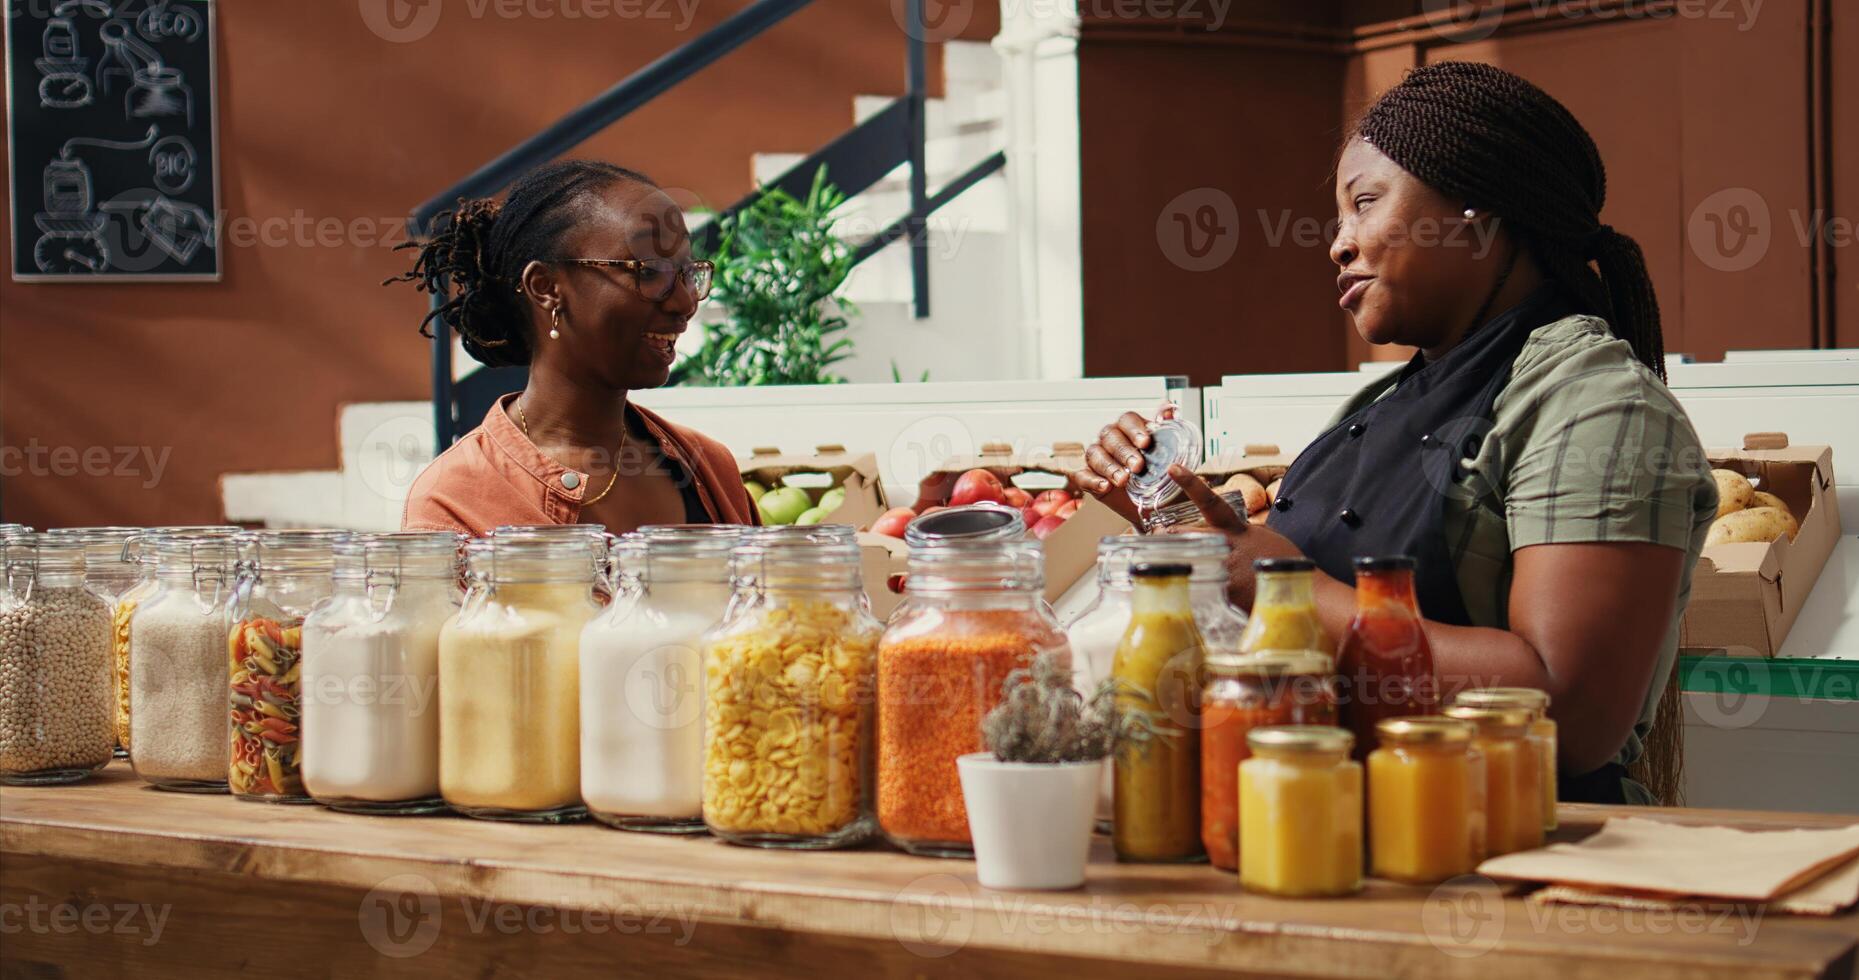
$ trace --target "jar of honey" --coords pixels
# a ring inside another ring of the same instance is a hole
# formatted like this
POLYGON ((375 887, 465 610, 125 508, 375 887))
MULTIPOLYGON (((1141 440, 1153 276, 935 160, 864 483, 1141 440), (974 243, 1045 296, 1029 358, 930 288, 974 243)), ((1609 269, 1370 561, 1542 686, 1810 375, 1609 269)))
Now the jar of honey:
POLYGON ((1379 746, 1367 759, 1369 844, 1372 875, 1413 884, 1435 883, 1472 871, 1483 857, 1485 829, 1483 757, 1471 748, 1476 729, 1469 722, 1434 716, 1386 719, 1378 724, 1379 746))
POLYGON ((1526 739, 1534 719, 1531 712, 1523 708, 1456 705, 1445 710, 1446 717, 1470 722, 1477 727, 1473 745, 1484 758, 1486 773, 1487 853, 1492 856, 1541 847, 1544 839, 1541 796, 1542 790, 1538 750, 1526 739))
POLYGON ((1347 730, 1329 726, 1277 726, 1254 729, 1247 737, 1252 755, 1239 766, 1240 838, 1239 871, 1242 886, 1249 891, 1285 897, 1342 896, 1359 891, 1362 883, 1363 774, 1361 765, 1348 757, 1355 738, 1347 730))
POLYGON ((1288 725, 1335 725, 1337 714, 1331 658, 1326 653, 1316 650, 1269 650, 1243 656, 1209 654, 1206 663, 1208 679, 1202 700, 1201 836, 1211 864, 1227 871, 1237 870, 1238 840, 1238 766, 1250 755, 1246 738, 1254 728, 1288 725))
POLYGON ((1532 712, 1533 719, 1527 738, 1538 750, 1542 787, 1543 816, 1545 833, 1557 828, 1557 753, 1558 731, 1556 722, 1546 716, 1551 699, 1547 693, 1535 688, 1517 687, 1496 687, 1462 691, 1453 697, 1451 704, 1475 707, 1520 707, 1532 712))

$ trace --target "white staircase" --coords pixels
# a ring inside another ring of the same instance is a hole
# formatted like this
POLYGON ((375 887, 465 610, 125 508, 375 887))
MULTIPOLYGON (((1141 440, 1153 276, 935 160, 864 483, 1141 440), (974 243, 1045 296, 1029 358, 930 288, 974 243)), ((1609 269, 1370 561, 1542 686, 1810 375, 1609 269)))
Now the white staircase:
MULTIPOLYGON (((891 382, 893 365, 905 380, 981 381, 1025 378, 1033 356, 1016 329, 1020 312, 1016 250, 1010 238, 1009 183, 997 171, 928 218, 931 316, 918 321, 911 310, 912 285, 907 244, 896 241, 854 270, 846 295, 857 307, 850 333, 854 355, 836 367, 851 382, 891 382)), ((434 454, 431 408, 428 402, 354 403, 340 408, 340 469, 223 475, 221 483, 227 520, 273 526, 333 526, 367 530, 397 529, 408 485, 434 454)), ((928 190, 932 194, 1007 144, 1001 59, 986 42, 944 43, 944 97, 927 102, 925 158, 928 190)), ((841 208, 838 230, 841 236, 856 242, 892 224, 909 211, 908 167, 901 167, 841 208)), ((805 158, 802 154, 761 153, 752 158, 756 181, 769 181, 805 158)), ((851 101, 851 120, 861 121, 890 104, 891 96, 861 96, 851 101)), ((466 377, 478 366, 454 346, 455 376, 466 377)), ((688 352, 701 342, 701 326, 689 332, 680 348, 688 352)))

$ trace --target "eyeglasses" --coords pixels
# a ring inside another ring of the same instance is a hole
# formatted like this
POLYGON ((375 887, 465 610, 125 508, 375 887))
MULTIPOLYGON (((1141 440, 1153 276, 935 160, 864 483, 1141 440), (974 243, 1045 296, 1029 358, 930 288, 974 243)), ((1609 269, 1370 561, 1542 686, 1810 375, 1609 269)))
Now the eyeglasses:
POLYGON ((715 267, 710 261, 698 261, 682 264, 666 259, 592 259, 576 258, 559 260, 567 264, 595 267, 611 267, 623 269, 631 273, 639 292, 647 298, 656 301, 667 299, 678 281, 682 280, 691 292, 694 299, 701 301, 709 295, 715 267))

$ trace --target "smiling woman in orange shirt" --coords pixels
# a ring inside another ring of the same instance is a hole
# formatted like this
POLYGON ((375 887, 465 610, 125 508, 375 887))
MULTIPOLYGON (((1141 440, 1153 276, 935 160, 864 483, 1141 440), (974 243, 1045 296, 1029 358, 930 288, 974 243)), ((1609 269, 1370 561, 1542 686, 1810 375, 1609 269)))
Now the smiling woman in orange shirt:
POLYGON ((721 443, 631 403, 629 393, 666 384, 679 338, 710 286, 711 265, 690 260, 691 241, 680 208, 648 177, 607 163, 568 160, 540 167, 516 182, 504 200, 469 199, 440 221, 404 280, 445 300, 420 326, 425 335, 432 320, 459 334, 468 353, 487 366, 528 365, 527 388, 495 402, 482 422, 418 475, 407 500, 402 527, 483 534, 498 525, 598 523, 619 534, 647 524, 760 522, 730 453, 721 443))

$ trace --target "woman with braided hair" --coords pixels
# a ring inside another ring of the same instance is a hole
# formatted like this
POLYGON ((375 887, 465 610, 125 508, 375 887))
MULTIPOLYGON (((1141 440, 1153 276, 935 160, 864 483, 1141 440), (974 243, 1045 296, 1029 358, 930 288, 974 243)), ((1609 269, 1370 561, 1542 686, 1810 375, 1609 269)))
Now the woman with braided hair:
POLYGON ((481 423, 426 468, 411 487, 402 525, 409 529, 452 530, 480 536, 498 525, 598 523, 619 534, 650 523, 760 523, 725 446, 631 403, 629 393, 665 384, 674 360, 674 344, 710 287, 711 264, 691 261, 689 237, 680 208, 648 177, 607 163, 567 160, 538 168, 517 181, 503 200, 470 199, 439 219, 435 233, 421 244, 413 271, 399 278, 443 299, 420 326, 457 331, 466 350, 486 366, 528 365, 527 388, 497 400, 481 423))
MULTIPOLYGON (((1342 148, 1334 181, 1340 224, 1329 255, 1339 268, 1340 303, 1367 342, 1418 347, 1410 363, 1360 392, 1287 472, 1266 525, 1249 525, 1201 480, 1178 468, 1171 473, 1234 546, 1230 593, 1249 607, 1254 558, 1307 556, 1319 566, 1319 612, 1332 635, 1344 634, 1355 611, 1352 558, 1404 554, 1416 558, 1416 589, 1442 687, 1525 686, 1547 691, 1560 729, 1560 798, 1596 802, 1671 801, 1677 772, 1675 695, 1667 694, 1692 572, 1718 501, 1696 433, 1664 384, 1659 309, 1638 245, 1600 221, 1606 175, 1594 142, 1562 104, 1520 77, 1488 65, 1451 61, 1417 69, 1368 108, 1342 148)), ((1132 412, 1104 429, 1079 479, 1108 503, 1134 516, 1124 487, 1149 442, 1146 420, 1132 412)))

